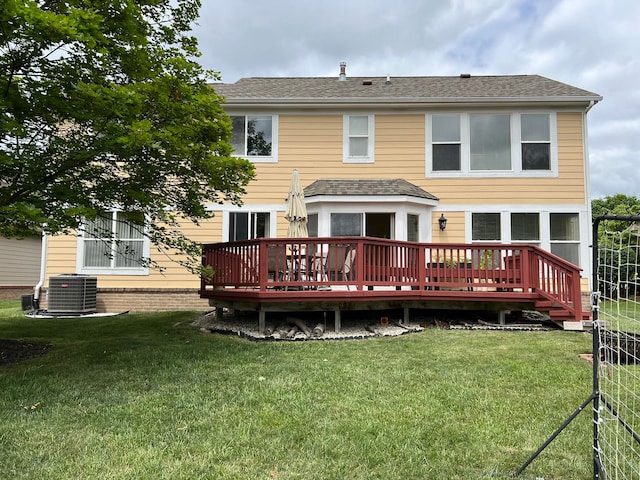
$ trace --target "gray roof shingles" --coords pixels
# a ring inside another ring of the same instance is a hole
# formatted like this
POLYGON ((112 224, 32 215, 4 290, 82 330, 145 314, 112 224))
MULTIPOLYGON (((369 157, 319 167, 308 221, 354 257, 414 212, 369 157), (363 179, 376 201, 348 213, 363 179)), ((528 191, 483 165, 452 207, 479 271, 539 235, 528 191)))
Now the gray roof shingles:
POLYGON ((308 186, 304 188, 305 197, 322 195, 339 196, 390 196, 394 195, 409 196, 438 201, 437 197, 417 186, 403 179, 320 179, 315 181, 308 186))
POLYGON ((333 101, 338 102, 351 100, 376 102, 403 101, 421 101, 426 103, 446 100, 455 101, 467 100, 472 101, 529 99, 575 101, 598 101, 602 98, 594 93, 538 75, 513 75, 509 76, 472 76, 468 78, 436 76, 391 77, 388 84, 385 77, 350 77, 341 82, 337 77, 259 77, 243 78, 232 84, 214 83, 212 85, 216 92, 226 97, 227 103, 252 100, 266 103, 276 101, 293 101, 322 102, 333 101), (363 84, 364 81, 371 81, 370 85, 363 84))

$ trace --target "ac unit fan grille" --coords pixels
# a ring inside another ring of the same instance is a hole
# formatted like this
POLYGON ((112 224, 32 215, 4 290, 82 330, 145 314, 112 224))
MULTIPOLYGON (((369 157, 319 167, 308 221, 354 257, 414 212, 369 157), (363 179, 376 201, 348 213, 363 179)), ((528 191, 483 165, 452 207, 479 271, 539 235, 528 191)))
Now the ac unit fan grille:
POLYGON ((55 313, 92 313, 96 311, 97 283, 97 277, 74 276, 62 276, 52 277, 49 279, 48 302, 48 312, 55 313))

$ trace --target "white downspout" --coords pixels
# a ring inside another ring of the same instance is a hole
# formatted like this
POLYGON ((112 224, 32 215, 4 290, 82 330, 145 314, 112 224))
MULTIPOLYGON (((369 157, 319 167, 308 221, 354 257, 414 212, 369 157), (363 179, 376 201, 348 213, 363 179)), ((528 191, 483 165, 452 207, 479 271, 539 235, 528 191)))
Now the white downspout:
POLYGON ((48 245, 48 237, 45 231, 42 235, 41 250, 41 257, 40 276, 39 281, 34 288, 34 306, 36 310, 40 310, 40 290, 44 284, 46 276, 46 269, 48 245))

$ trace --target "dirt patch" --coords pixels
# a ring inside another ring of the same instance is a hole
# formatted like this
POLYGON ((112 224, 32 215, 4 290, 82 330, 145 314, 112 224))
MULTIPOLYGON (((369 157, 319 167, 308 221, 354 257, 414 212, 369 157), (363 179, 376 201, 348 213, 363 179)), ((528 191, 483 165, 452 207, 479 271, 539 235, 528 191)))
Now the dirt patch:
POLYGON ((51 344, 42 343, 26 342, 18 340, 0 339, 0 367, 9 367, 25 360, 46 354, 51 348, 51 344))

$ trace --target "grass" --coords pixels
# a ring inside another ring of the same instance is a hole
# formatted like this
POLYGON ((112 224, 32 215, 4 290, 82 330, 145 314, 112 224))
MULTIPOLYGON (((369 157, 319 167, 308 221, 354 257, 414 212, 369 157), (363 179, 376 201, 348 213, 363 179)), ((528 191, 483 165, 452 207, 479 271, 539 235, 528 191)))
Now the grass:
MULTIPOLYGON (((38 320, 21 317, 17 302, 0 302, 0 338, 50 342, 52 347, 48 354, 0 371, 0 478, 185 479, 508 479, 591 393, 591 366, 577 355, 591 350, 589 334, 557 332, 505 332, 432 330, 400 337, 356 341, 306 342, 250 342, 236 337, 204 334, 190 324, 196 313, 138 314, 104 318, 38 320)), ((591 479, 591 428, 589 412, 581 414, 526 470, 521 479, 591 479)))
POLYGON ((640 322, 637 320, 640 319, 640 304, 637 298, 634 297, 629 299, 620 298, 615 301, 602 301, 600 304, 599 319, 607 321, 607 328, 613 330, 618 330, 636 334, 640 333, 640 322))

